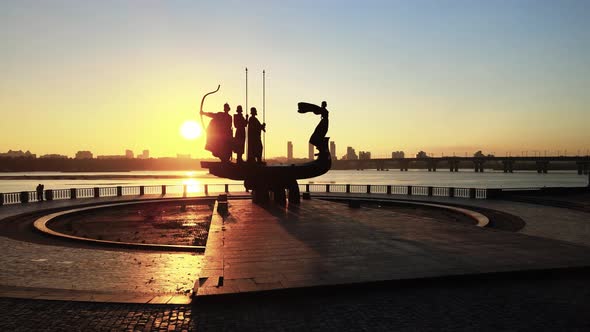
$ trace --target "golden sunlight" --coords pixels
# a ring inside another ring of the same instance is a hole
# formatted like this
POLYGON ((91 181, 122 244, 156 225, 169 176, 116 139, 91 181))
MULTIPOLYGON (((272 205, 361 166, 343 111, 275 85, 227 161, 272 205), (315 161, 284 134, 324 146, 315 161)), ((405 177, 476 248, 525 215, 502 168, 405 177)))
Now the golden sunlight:
POLYGON ((202 129, 200 123, 199 125, 196 121, 190 120, 186 120, 182 125, 180 129, 181 134, 184 138, 189 140, 193 140, 201 136, 202 132, 202 129))
POLYGON ((190 179, 183 180, 181 184, 186 185, 187 189, 187 193, 199 193, 202 191, 201 188, 201 182, 193 178, 188 178, 190 179))

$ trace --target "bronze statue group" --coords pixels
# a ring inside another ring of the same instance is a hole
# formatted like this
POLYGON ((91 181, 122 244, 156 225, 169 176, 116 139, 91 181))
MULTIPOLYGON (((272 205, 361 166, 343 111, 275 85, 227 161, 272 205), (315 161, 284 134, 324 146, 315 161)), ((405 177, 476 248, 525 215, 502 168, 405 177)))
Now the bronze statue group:
POLYGON ((232 118, 229 112, 231 107, 226 103, 224 106, 224 111, 215 113, 201 111, 201 115, 209 116, 211 120, 207 129, 207 133, 205 149, 209 151, 223 162, 229 162, 232 158, 232 152, 236 153, 238 163, 244 163, 243 156, 245 150, 246 132, 247 127, 248 148, 247 155, 247 162, 252 163, 262 163, 262 154, 263 148, 261 138, 261 132, 266 130, 266 123, 261 124, 257 117, 257 111, 255 107, 250 108, 250 116, 243 116, 243 110, 241 105, 237 106, 236 113, 233 117, 233 125, 236 129, 234 137, 232 126, 232 118))
MULTIPOLYGON (((256 108, 250 108, 250 116, 244 117, 242 107, 238 106, 233 117, 229 114, 231 106, 224 104, 223 112, 213 113, 207 113, 202 111, 203 98, 201 104, 201 116, 205 115, 211 118, 207 131, 206 144, 205 148, 222 161, 218 162, 201 161, 202 167, 209 169, 210 174, 223 178, 235 180, 243 180, 245 189, 252 192, 253 203, 267 203, 271 197, 277 202, 284 205, 287 201, 287 192, 289 204, 297 205, 300 201, 300 193, 297 180, 316 177, 326 173, 331 168, 331 156, 328 148, 329 138, 327 134, 329 126, 329 113, 326 102, 322 102, 320 106, 314 104, 303 102, 298 103, 298 113, 310 113, 322 117, 310 138, 309 143, 315 146, 318 151, 316 159, 304 163, 285 165, 267 165, 262 160, 263 145, 261 139, 262 131, 266 131, 266 125, 258 120, 256 108), (246 161, 242 160, 246 139, 247 141, 247 156, 246 161), (233 152, 237 153, 237 164, 231 163, 233 152)), ((216 90, 204 96, 217 92, 216 90)))

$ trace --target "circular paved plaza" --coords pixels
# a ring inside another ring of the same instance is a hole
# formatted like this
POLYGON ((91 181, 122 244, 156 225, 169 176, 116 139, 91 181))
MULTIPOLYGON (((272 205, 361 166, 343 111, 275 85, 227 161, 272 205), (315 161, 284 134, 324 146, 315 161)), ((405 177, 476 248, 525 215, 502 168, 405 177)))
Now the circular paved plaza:
POLYGON ((296 208, 273 206, 262 208, 246 200, 229 200, 229 214, 213 213, 205 251, 185 252, 77 244, 34 232, 30 223, 46 214, 39 210, 71 209, 83 204, 113 203, 112 199, 45 202, 0 208, 1 237, 0 306, 4 330, 38 330, 41 323, 49 330, 216 330, 317 330, 514 329, 548 327, 563 329, 588 327, 587 318, 579 313, 588 311, 587 267, 590 261, 588 249, 590 213, 579 210, 516 202, 437 199, 410 204, 374 195, 363 195, 361 208, 350 208, 347 203, 350 197, 315 197, 296 208), (22 232, 34 234, 25 239, 22 232))

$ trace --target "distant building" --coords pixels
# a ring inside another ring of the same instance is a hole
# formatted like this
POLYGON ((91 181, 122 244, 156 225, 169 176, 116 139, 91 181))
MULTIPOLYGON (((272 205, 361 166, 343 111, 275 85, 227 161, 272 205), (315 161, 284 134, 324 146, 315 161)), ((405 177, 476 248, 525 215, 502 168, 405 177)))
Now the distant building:
POLYGON ((392 153, 392 159, 399 158, 405 158, 405 154, 404 151, 395 151, 393 152, 392 153))
POLYGON ((4 157, 17 158, 21 157, 32 158, 36 158, 36 154, 33 154, 29 151, 24 152, 21 150, 16 151, 10 150, 8 152, 4 153, 0 153, 0 157, 4 157))
POLYGON ((46 154, 39 157, 41 159, 68 159, 68 156, 64 155, 56 154, 46 154))
POLYGON ((177 154, 177 159, 190 159, 191 157, 191 155, 189 154, 177 154))
POLYGON ((293 160, 293 145, 291 141, 288 141, 287 144, 287 160, 293 160))
POLYGON ((367 151, 360 151, 359 154, 358 158, 362 160, 367 160, 371 159, 371 152, 367 151))
POLYGON ((337 158, 336 150, 336 146, 334 141, 330 141, 330 152, 332 160, 336 160, 337 158))
POLYGON ((314 160, 314 147, 310 142, 308 145, 308 159, 310 160, 314 160))
POLYGON ((138 155, 137 156, 138 159, 149 159, 149 150, 145 149, 147 150, 143 150, 142 154, 138 155))
POLYGON ((131 150, 125 150, 125 155, 101 155, 97 156, 97 159, 133 159, 134 157, 133 151, 131 150))
POLYGON ((351 147, 347 147, 347 152, 345 156, 345 159, 348 160, 357 160, 358 158, 357 153, 356 155, 355 149, 351 147))
POLYGON ((92 159, 93 157, 93 156, 92 152, 88 151, 78 151, 75 156, 75 159, 92 159))
POLYGON ((416 154, 416 158, 421 159, 425 158, 429 158, 426 152, 422 151, 420 151, 416 154))
POLYGON ((97 159, 124 159, 127 157, 124 155, 99 155, 98 154, 97 159))

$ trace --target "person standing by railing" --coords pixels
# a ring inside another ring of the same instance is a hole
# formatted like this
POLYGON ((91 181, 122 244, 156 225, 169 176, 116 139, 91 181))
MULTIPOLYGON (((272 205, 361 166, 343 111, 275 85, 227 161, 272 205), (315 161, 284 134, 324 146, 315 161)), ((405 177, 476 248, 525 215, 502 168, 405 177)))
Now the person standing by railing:
POLYGON ((39 201, 43 201, 44 199, 44 185, 42 184, 38 184, 38 186, 36 188, 37 196, 37 200, 39 201))

